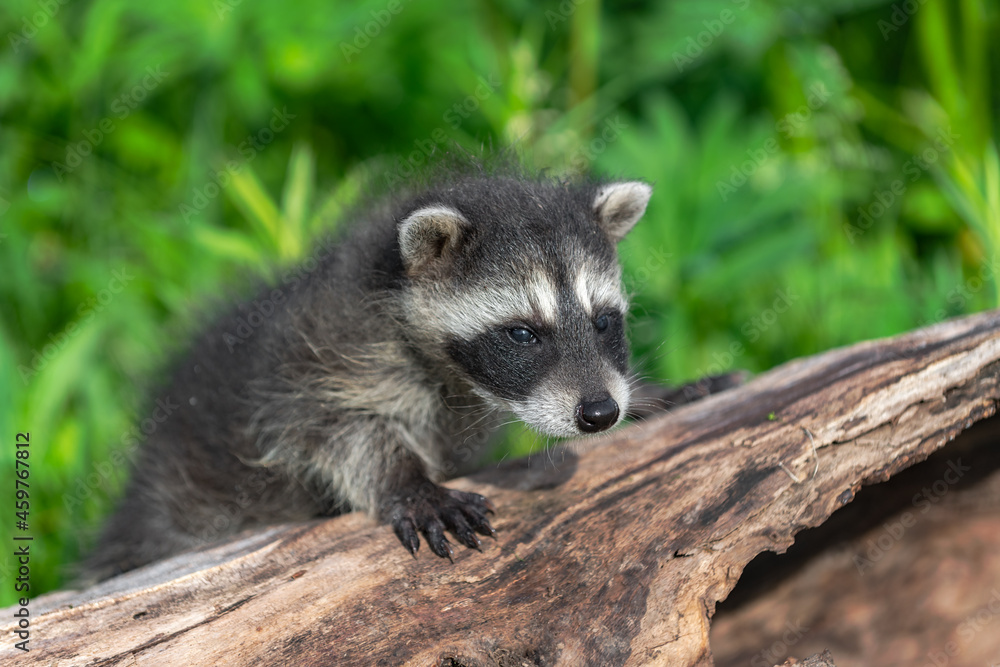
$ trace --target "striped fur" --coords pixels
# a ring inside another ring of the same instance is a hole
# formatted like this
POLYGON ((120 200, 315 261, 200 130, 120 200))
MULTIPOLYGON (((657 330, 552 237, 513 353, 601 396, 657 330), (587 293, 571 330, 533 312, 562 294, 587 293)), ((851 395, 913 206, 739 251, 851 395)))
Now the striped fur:
POLYGON ((562 436, 580 435, 580 402, 595 404, 609 395, 624 415, 629 405, 628 351, 624 333, 625 300, 615 245, 643 213, 651 190, 642 183, 571 183, 512 172, 487 174, 475 166, 445 175, 419 191, 398 194, 359 210, 343 236, 317 250, 312 270, 260 290, 258 296, 219 318, 178 363, 162 397, 180 407, 144 441, 123 503, 107 525, 86 569, 97 580, 256 525, 358 509, 392 524, 406 547, 415 552, 420 532, 439 556, 452 553, 442 535, 447 529, 467 546, 479 544, 475 533, 489 534, 489 503, 477 495, 446 491, 435 483, 474 468, 497 424, 510 412, 541 432, 562 436))

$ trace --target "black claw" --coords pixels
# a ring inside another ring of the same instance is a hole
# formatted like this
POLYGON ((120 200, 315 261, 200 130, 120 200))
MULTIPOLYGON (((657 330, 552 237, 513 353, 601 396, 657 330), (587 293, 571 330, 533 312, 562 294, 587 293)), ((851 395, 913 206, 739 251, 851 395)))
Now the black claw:
POLYGON ((468 512, 474 509, 482 513, 496 513, 494 505, 485 497, 479 494, 456 491, 451 491, 454 498, 460 503, 467 505, 463 510, 468 512))
POLYGON ((481 551, 481 542, 468 525, 463 525, 462 527, 454 529, 453 531, 460 541, 467 546, 481 551))
POLYGON ((461 509, 451 508, 442 513, 442 518, 445 524, 461 543, 471 548, 479 548, 480 544, 468 522, 466 519, 466 515, 461 509))
POLYGON ((460 544, 482 551, 482 543, 476 533, 487 535, 496 539, 497 535, 487 518, 488 514, 496 512, 489 500, 478 494, 436 487, 428 482, 423 489, 424 493, 404 495, 392 505, 391 523, 397 536, 407 550, 416 558, 420 540, 418 536, 422 532, 432 552, 442 558, 446 557, 454 563, 454 552, 445 534, 446 530, 452 533, 460 544))
POLYGON ((419 547, 419 539, 417 535, 415 527, 411 519, 407 518, 398 519, 394 524, 394 530, 397 536, 414 558, 416 558, 419 547))
POLYGON ((441 557, 447 556, 450 550, 447 546, 447 541, 443 532, 443 525, 438 519, 432 519, 424 528, 424 535, 433 552, 441 557))
POLYGON ((453 551, 447 539, 441 534, 439 534, 433 537, 428 536, 428 542, 435 554, 441 557, 446 557, 453 561, 453 551))
POLYGON ((495 530, 487 519, 481 517, 475 527, 475 529, 481 534, 486 535, 494 539, 497 539, 497 534, 495 530))

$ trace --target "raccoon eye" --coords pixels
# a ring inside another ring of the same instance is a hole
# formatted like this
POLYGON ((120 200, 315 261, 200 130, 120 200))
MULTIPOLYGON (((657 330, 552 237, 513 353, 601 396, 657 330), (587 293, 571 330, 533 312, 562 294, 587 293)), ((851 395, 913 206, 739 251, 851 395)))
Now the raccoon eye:
POLYGON ((597 318, 594 322, 595 329, 599 332, 603 332, 609 328, 610 324, 610 320, 609 316, 605 314, 597 318))
POLYGON ((537 343, 538 340, 534 333, 525 328, 519 327, 508 329, 508 334, 513 341, 520 344, 530 344, 537 343))

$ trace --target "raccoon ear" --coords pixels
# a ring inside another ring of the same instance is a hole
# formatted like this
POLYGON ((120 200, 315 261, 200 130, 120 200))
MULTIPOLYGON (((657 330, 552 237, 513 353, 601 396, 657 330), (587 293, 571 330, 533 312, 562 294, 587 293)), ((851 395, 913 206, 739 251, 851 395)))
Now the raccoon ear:
POLYGON ((620 241, 644 214, 652 192, 651 186, 639 181, 609 183, 600 187, 594 200, 593 207, 599 225, 615 243, 620 241))
POLYGON ((429 263, 441 258, 454 249, 460 239, 465 227, 469 225, 467 219, 458 211, 450 207, 441 205, 421 208, 411 213, 400 222, 398 228, 398 239, 404 265, 408 273, 417 273, 429 263))

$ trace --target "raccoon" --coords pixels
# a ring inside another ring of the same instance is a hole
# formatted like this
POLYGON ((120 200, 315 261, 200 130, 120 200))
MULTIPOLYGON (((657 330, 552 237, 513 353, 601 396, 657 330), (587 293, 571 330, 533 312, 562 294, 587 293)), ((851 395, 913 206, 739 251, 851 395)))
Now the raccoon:
POLYGON ((496 536, 488 516, 497 510, 484 496, 441 487, 441 480, 466 472, 478 461, 490 434, 510 413, 544 435, 571 437, 605 431, 620 423, 629 410, 632 390, 625 322, 628 303, 615 247, 644 214, 653 189, 640 181, 559 180, 548 176, 485 172, 482 168, 450 173, 417 192, 391 197, 365 209, 336 243, 319 252, 314 268, 277 287, 268 287, 203 333, 174 371, 159 404, 172 409, 142 443, 124 499, 104 529, 84 570, 99 580, 256 525, 358 510, 390 524, 406 549, 416 557, 422 535, 434 555, 451 558, 454 553, 445 531, 467 547, 480 548, 480 536, 496 536))

